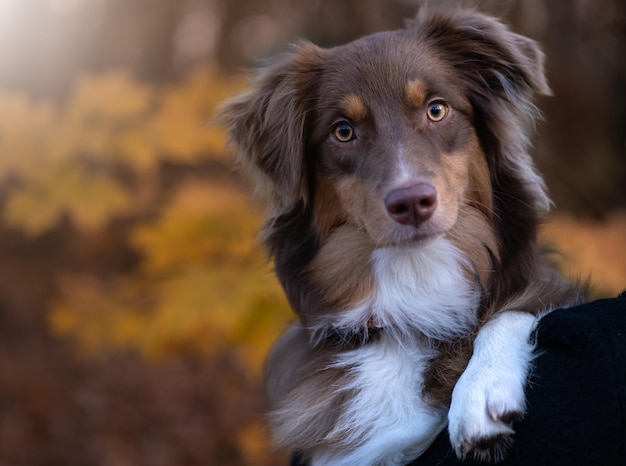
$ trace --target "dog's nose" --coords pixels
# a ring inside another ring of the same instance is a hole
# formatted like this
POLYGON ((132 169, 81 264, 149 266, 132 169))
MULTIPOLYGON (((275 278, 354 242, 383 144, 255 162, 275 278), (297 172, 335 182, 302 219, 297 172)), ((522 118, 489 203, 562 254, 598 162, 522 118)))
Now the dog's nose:
POLYGON ((389 192, 385 201, 386 208, 392 218, 400 224, 418 226, 423 222, 429 219, 435 211, 437 206, 437 193, 434 187, 430 184, 422 182, 408 187, 395 189, 389 192))

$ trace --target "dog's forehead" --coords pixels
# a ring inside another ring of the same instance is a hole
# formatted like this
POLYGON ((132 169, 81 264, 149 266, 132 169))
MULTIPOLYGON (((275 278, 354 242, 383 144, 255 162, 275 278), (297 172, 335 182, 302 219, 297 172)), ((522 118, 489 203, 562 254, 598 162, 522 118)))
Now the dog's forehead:
POLYGON ((355 98, 346 99, 343 95, 349 89, 366 100, 385 100, 399 96, 419 107, 429 94, 438 88, 452 86, 446 77, 449 73, 449 67, 428 45, 417 39, 415 35, 406 30, 400 30, 373 34, 342 46, 331 49, 326 62, 326 87, 323 91, 324 96, 336 96, 343 103, 349 103, 352 108, 359 108, 355 98))

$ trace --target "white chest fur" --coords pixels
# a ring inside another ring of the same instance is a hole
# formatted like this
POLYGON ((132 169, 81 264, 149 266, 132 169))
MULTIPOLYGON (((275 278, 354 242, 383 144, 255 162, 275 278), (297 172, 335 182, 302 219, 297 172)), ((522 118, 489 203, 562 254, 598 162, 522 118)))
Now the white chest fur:
POLYGON ((447 338, 465 333, 474 326, 478 292, 465 275, 466 261, 460 252, 446 239, 438 239, 419 249, 397 248, 377 249, 372 256, 376 287, 374 294, 364 303, 338 316, 335 325, 346 330, 362 328, 369 323, 384 328, 380 337, 359 348, 341 353, 337 357, 333 366, 352 373, 351 384, 337 389, 351 393, 348 409, 328 436, 345 439, 337 447, 320 449, 312 455, 312 465, 401 465, 418 456, 427 448, 446 424, 446 411, 431 409, 421 398, 424 371, 433 352, 428 338, 447 338))
POLYGON ((312 453, 312 465, 352 466, 357 465, 396 466, 407 463, 424 452, 446 425, 446 409, 432 409, 420 398, 424 370, 431 354, 429 347, 425 342, 401 341, 392 336, 383 334, 379 339, 357 349, 339 354, 334 366, 352 373, 351 383, 337 389, 352 395, 345 413, 338 421, 333 431, 329 433, 328 438, 343 438, 335 448, 324 448, 312 453))
POLYGON ((475 284, 468 279, 465 273, 468 265, 462 253, 451 243, 443 238, 439 238, 420 248, 382 248, 374 251, 371 258, 375 279, 375 290, 369 298, 359 305, 336 316, 333 323, 335 327, 357 332, 369 323, 386 329, 397 336, 402 335, 420 333, 430 338, 444 339, 465 334, 475 325, 479 294, 475 284))

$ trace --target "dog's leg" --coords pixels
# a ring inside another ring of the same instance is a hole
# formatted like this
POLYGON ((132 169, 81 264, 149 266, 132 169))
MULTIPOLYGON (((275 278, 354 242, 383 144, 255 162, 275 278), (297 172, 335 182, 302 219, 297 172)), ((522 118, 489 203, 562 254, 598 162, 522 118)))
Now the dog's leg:
POLYGON ((513 433, 512 424, 515 420, 522 418, 525 413, 525 388, 533 355, 534 346, 530 341, 530 335, 536 323, 536 316, 527 313, 510 311, 505 311, 495 317, 480 330, 475 340, 473 355, 467 367, 454 388, 448 418, 451 444, 459 458, 471 457, 487 461, 498 461, 502 459, 511 441, 510 437, 513 433))

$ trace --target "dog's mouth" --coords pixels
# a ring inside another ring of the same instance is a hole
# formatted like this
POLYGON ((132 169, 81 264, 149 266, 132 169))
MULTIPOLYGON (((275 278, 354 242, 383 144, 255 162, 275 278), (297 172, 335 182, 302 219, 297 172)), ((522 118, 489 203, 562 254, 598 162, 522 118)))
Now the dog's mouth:
POLYGON ((418 227, 414 227, 393 225, 393 227, 384 238, 380 238, 376 243, 378 248, 389 247, 418 248, 426 246, 438 238, 445 235, 446 231, 433 228, 429 228, 425 225, 418 227))
POLYGON ((426 245, 438 238, 444 234, 444 232, 425 232, 418 230, 409 233, 405 238, 399 238, 395 241, 397 246, 411 247, 421 247, 426 245))

